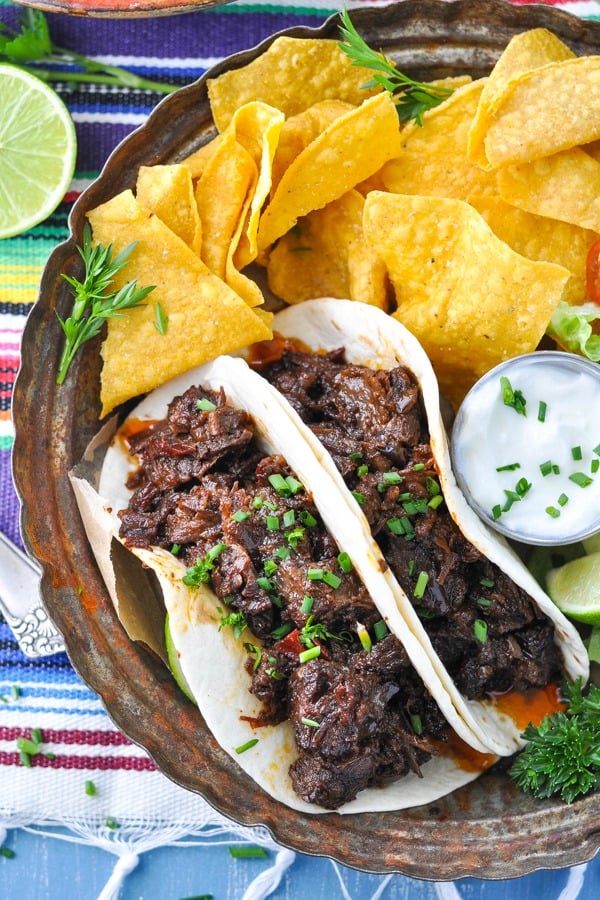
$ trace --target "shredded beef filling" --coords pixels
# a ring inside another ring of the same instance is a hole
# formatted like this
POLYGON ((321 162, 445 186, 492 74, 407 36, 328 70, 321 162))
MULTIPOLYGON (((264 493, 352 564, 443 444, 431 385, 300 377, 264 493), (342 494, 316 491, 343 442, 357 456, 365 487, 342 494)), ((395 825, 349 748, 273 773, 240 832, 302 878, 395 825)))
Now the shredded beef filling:
MULTIPOLYGON (((289 771, 294 789, 305 800, 333 809, 354 798, 361 789, 391 782, 419 769, 448 737, 449 727, 412 666, 400 642, 381 627, 380 615, 353 569, 337 560, 340 550, 324 526, 309 492, 297 481, 282 457, 265 455, 257 446, 249 416, 227 405, 225 395, 192 388, 171 402, 166 418, 131 436, 130 448, 140 464, 129 484, 135 490, 127 509, 120 512, 121 535, 129 546, 159 546, 177 553, 188 568, 188 577, 210 582, 224 613, 215 628, 232 627, 248 651, 247 669, 250 689, 262 703, 256 727, 291 720, 300 755, 289 771), (357 637, 359 625, 366 629, 374 642, 369 652, 357 637), (252 644, 253 634, 264 642, 261 648, 252 644)), ((393 447, 395 424, 384 427, 386 446, 393 447)), ((376 424, 378 410, 371 409, 371 424, 376 424)), ((356 379, 356 389, 368 392, 356 379)))
POLYGON ((286 398, 324 444, 369 521, 374 536, 397 579, 419 613, 433 645, 461 692, 469 698, 481 698, 494 693, 523 691, 546 684, 559 677, 561 663, 552 623, 542 615, 530 597, 465 539, 446 509, 441 493, 418 386, 412 374, 406 368, 378 371, 346 363, 343 349, 322 355, 303 352, 291 342, 282 342, 280 356, 256 367, 286 398))

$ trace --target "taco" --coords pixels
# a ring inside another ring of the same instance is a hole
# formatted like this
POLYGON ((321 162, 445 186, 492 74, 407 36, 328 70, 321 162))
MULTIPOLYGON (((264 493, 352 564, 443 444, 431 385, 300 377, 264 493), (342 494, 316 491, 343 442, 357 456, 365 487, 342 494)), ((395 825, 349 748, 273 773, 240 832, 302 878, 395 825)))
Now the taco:
POLYGON ((345 496, 346 513, 364 518, 372 539, 389 566, 397 607, 451 696, 454 708, 488 751, 506 756, 522 746, 521 734, 546 688, 562 677, 587 680, 589 665, 587 653, 576 628, 561 614, 508 543, 477 516, 459 490, 452 471, 437 382, 430 363, 420 344, 400 323, 376 309, 355 302, 321 299, 286 309, 276 316, 275 329, 280 338, 254 352, 252 365, 286 398, 305 426, 304 437, 345 496))
MULTIPOLYGON (((194 699, 213 737, 265 791, 280 801, 307 812, 400 809, 433 801, 476 778, 496 760, 457 714, 441 679, 399 612, 385 564, 359 517, 346 516, 339 488, 308 445, 287 401, 241 359, 222 357, 167 384, 147 396, 122 424, 105 454, 97 490, 77 475, 73 482, 86 526, 106 579, 118 588, 135 577, 134 555, 159 586, 166 616, 167 654, 181 687, 194 699), (106 570, 106 561, 122 570, 120 580, 106 570), (120 558, 124 545, 129 549, 129 564, 120 558)), ((137 588, 145 601, 155 590, 137 588)))

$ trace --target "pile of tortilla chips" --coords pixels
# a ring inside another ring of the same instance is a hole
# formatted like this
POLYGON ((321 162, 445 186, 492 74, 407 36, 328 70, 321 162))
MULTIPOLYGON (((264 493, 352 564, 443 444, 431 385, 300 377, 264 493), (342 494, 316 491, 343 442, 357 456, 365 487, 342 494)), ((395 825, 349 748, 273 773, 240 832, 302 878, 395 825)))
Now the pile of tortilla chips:
POLYGON ((417 122, 401 125, 390 94, 361 87, 371 78, 330 40, 279 38, 249 66, 229 71, 207 83, 217 136, 179 164, 141 168, 136 186, 89 213, 95 240, 119 249, 138 241, 122 278, 156 286, 145 305, 111 321, 103 348, 102 413, 191 367, 271 336, 270 314, 263 309, 265 293, 288 305, 321 296, 348 298, 386 309, 418 337, 432 360, 443 390, 455 406, 479 376, 502 360, 536 348, 559 301, 584 303, 586 258, 600 231, 600 140, 600 57, 578 57, 550 32, 540 28, 514 37, 487 79, 456 79, 452 95, 417 122), (159 308, 168 327, 155 327, 159 308))

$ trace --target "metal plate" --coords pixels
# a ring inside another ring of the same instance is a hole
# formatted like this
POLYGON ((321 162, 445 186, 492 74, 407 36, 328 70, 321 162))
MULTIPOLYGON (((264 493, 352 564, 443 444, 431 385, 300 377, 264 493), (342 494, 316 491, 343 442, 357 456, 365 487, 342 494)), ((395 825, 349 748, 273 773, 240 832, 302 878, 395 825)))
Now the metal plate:
MULTIPOLYGON (((205 83, 203 79, 162 100, 145 125, 126 140, 110 158, 100 178, 82 196, 71 214, 71 239, 54 250, 43 275, 39 300, 30 314, 24 334, 21 369, 14 394, 15 443, 13 472, 23 505, 22 524, 25 543, 43 568, 42 590, 48 610, 65 637, 69 656, 81 676, 102 698, 115 724, 146 751, 173 781, 199 793, 224 814, 243 824, 265 824, 280 843, 304 853, 331 857, 351 867, 374 872, 402 872, 418 878, 441 880, 468 876, 503 879, 523 875, 536 869, 564 867, 590 860, 600 846, 600 795, 587 797, 568 806, 557 801, 537 802, 522 796, 501 771, 486 774, 475 783, 434 804, 398 813, 304 816, 281 805, 262 792, 217 745, 195 709, 178 690, 166 669, 141 647, 130 643, 118 622, 93 559, 66 475, 98 428, 100 359, 98 344, 88 344, 78 358, 64 387, 54 385, 61 342, 55 309, 64 315, 71 302, 59 273, 81 271, 74 244, 79 241, 86 212, 124 188, 134 187, 138 166, 177 161, 213 134, 205 83)), ((381 10, 355 10, 353 20, 368 42, 392 56, 413 77, 436 77, 467 72, 477 77, 487 73, 512 35, 536 26, 547 26, 583 55, 600 48, 600 27, 543 6, 514 7, 500 0, 443 2, 406 0, 381 10)), ((295 29, 288 34, 338 38, 335 17, 316 30, 295 29)), ((247 63, 266 48, 272 38, 254 50, 235 56, 210 73, 247 63)))
POLYGON ((41 10, 47 13, 59 13, 100 18, 146 18, 186 13, 225 5, 233 0, 16 0, 22 5, 41 10))

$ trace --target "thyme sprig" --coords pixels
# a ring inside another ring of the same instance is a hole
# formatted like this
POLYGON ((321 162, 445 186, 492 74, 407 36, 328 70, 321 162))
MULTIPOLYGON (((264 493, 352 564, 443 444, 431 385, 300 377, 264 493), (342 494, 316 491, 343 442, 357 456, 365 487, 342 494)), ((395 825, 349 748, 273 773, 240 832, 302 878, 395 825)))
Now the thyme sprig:
POLYGON ((510 768, 509 773, 521 790, 538 798, 548 798, 558 794, 567 803, 600 787, 600 689, 591 684, 588 694, 583 693, 581 678, 574 683, 565 685, 564 698, 567 705, 565 710, 545 717, 537 727, 530 724, 522 735, 529 742, 510 768))
POLYGON ((136 281, 130 281, 118 290, 111 290, 113 279, 126 265, 136 243, 130 244, 114 258, 112 246, 92 245, 91 229, 86 222, 83 233, 83 245, 76 247, 86 267, 83 282, 64 273, 62 277, 69 283, 74 299, 71 315, 63 320, 57 312, 57 317, 65 336, 65 343, 59 364, 57 383, 62 385, 75 355, 83 344, 98 335, 105 320, 123 315, 125 311, 142 305, 147 295, 153 290, 154 286, 138 288, 136 281))
POLYGON ((176 90, 176 86, 141 77, 123 68, 100 62, 89 57, 55 45, 50 35, 47 21, 43 12, 29 8, 24 10, 19 19, 20 30, 16 31, 0 22, 0 61, 28 69, 43 81, 52 82, 94 83, 149 90, 163 94, 169 94, 176 90), (79 71, 66 71, 63 66, 75 66, 79 71), (50 63, 58 68, 45 68, 43 63, 50 63))
POLYGON ((452 90, 438 85, 415 81, 398 70, 392 61, 383 54, 372 49, 358 33, 346 9, 340 13, 341 23, 339 29, 343 39, 337 46, 352 60, 353 65, 372 70, 376 73, 371 80, 361 86, 366 89, 381 87, 395 97, 400 122, 404 122, 414 119, 418 125, 422 125, 422 116, 424 112, 437 106, 452 94, 452 90))

